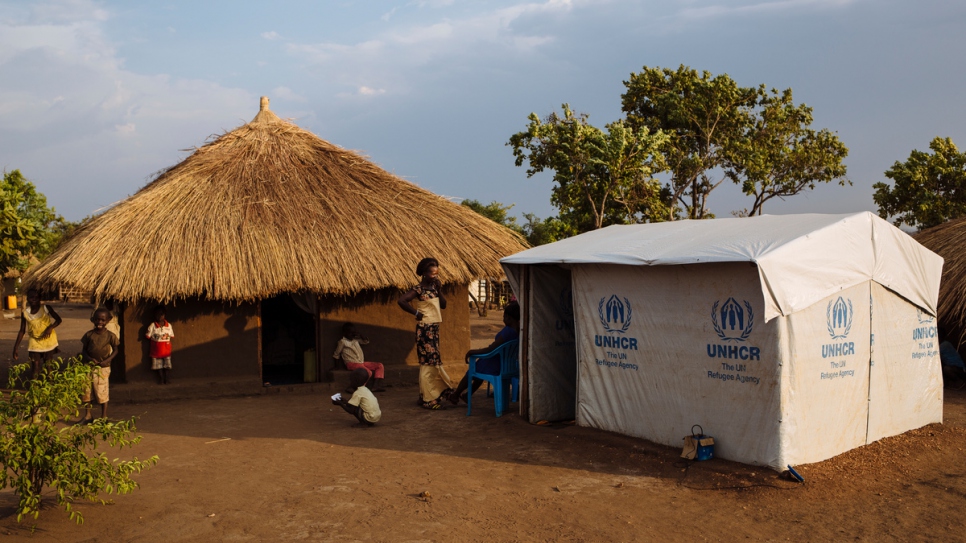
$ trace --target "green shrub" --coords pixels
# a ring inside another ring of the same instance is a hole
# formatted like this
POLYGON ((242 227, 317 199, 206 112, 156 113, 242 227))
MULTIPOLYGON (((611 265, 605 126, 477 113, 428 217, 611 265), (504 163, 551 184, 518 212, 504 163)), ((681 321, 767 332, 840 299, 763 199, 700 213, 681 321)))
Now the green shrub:
POLYGON ((82 406, 81 395, 90 384, 96 366, 73 358, 48 362, 39 375, 27 381, 23 376, 29 374, 29 364, 16 365, 10 369, 9 384, 10 391, 0 398, 0 464, 5 468, 0 476, 0 489, 11 487, 19 498, 17 517, 18 522, 28 515, 39 516, 43 488, 48 486, 55 491, 57 503, 79 524, 83 522, 83 515, 73 507, 76 500, 107 503, 100 494, 128 493, 139 487, 130 475, 156 464, 159 458, 155 456, 143 461, 111 459, 97 446, 124 448, 137 444, 141 438, 136 434, 135 418, 116 422, 100 418, 88 425, 72 425, 70 419, 77 419, 82 406))

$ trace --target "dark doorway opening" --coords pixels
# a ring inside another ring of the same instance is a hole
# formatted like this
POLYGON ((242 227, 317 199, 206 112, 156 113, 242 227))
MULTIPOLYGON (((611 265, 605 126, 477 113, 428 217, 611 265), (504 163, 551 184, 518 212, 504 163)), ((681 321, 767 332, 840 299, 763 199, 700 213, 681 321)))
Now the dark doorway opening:
POLYGON ((274 385, 300 383, 305 382, 306 365, 311 364, 314 368, 315 360, 314 351, 316 347, 316 317, 299 306, 289 294, 283 294, 261 301, 262 349, 262 380, 274 385))

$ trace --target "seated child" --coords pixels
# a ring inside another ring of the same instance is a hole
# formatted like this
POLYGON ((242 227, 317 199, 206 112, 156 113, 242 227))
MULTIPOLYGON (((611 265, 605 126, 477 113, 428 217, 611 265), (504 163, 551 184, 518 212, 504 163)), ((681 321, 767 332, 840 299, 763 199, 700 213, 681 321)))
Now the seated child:
POLYGON ((373 380, 372 392, 384 392, 385 388, 381 385, 384 379, 384 367, 382 363, 364 361, 364 356, 360 345, 364 345, 369 343, 368 339, 358 333, 352 323, 347 322, 343 326, 342 336, 333 355, 334 359, 342 359, 348 370, 352 371, 360 368, 366 370, 373 380))
POLYGON ((337 399, 333 399, 333 404, 339 405, 347 412, 355 416, 361 425, 372 426, 381 419, 381 413, 377 399, 365 385, 370 376, 365 368, 355 368, 350 375, 350 388, 354 390, 351 397, 347 400, 343 395, 337 399))
POLYGON ((95 327, 82 337, 82 360, 89 363, 94 363, 99 366, 98 371, 93 377, 91 385, 85 392, 82 399, 86 406, 86 415, 79 423, 85 424, 93 421, 91 401, 93 391, 93 397, 101 406, 101 418, 107 418, 107 406, 109 399, 109 379, 111 371, 111 362, 118 353, 119 342, 117 336, 106 327, 112 317, 110 311, 105 308, 98 308, 91 319, 95 327))
MULTIPOLYGON (((503 316, 504 328, 496 334, 494 342, 485 348, 468 351, 465 356, 467 364, 470 356, 488 353, 507 342, 518 339, 520 322, 520 307, 517 302, 513 301, 506 305, 503 316)), ((476 361, 476 372, 491 375, 497 375, 500 371, 501 362, 498 357, 490 357, 476 361)), ((458 404, 461 399, 466 401, 464 394, 469 387, 468 375, 464 375, 457 387, 448 397, 451 403, 458 404)), ((469 394, 473 393, 482 385, 483 381, 479 379, 474 379, 469 394)))

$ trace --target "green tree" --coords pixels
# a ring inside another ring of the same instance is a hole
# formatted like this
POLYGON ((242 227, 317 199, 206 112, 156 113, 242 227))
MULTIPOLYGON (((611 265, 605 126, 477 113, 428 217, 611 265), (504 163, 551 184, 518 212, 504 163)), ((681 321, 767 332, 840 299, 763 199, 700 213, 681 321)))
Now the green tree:
POLYGON ((622 106, 631 127, 643 127, 670 135, 664 150, 671 175, 670 191, 675 205, 667 212, 666 219, 674 220, 674 207, 680 202, 688 218, 697 219, 714 217, 708 212, 707 200, 710 193, 728 178, 724 171, 728 158, 727 148, 734 142, 745 136, 752 124, 752 110, 757 104, 764 91, 763 87, 741 87, 726 74, 714 76, 708 71, 700 73, 682 64, 678 69, 644 67, 640 73, 632 73, 625 83, 626 91, 622 96, 622 106))
POLYGON ((512 147, 516 166, 528 162, 527 177, 548 170, 554 171, 551 201, 560 211, 558 219, 572 233, 579 233, 609 225, 662 220, 669 215, 670 195, 653 176, 666 167, 661 149, 669 137, 660 131, 652 132, 646 127, 634 128, 621 121, 608 124, 605 131, 590 125, 586 114, 576 114, 564 103, 562 114, 552 113, 543 121, 535 114, 530 115, 526 131, 512 135, 507 145, 512 147))
POLYGON ((479 214, 522 235, 523 229, 517 222, 517 217, 509 215, 509 211, 514 207, 514 204, 506 205, 493 200, 490 204, 485 204, 473 199, 466 199, 461 202, 462 206, 467 207, 479 214))
POLYGON ((904 223, 916 228, 923 229, 938 225, 955 218, 966 216, 966 153, 960 153, 951 139, 936 137, 929 144, 932 153, 913 150, 905 162, 896 162, 884 175, 893 181, 893 185, 881 182, 872 185, 875 190, 873 198, 879 209, 878 213, 883 219, 894 218, 894 224, 898 226, 904 223))
POLYGON ((724 169, 726 176, 742 187, 742 192, 754 198, 752 207, 739 214, 752 216, 762 214, 763 205, 773 198, 783 199, 815 188, 816 183, 828 183, 838 178, 840 185, 851 184, 845 177, 846 167, 843 161, 849 151, 835 134, 826 129, 816 130, 809 128, 813 120, 812 109, 804 104, 794 104, 791 88, 780 92, 773 89, 770 94, 762 97, 751 118, 751 123, 742 137, 736 138, 724 146, 724 169))
POLYGON ((13 268, 24 272, 30 264, 31 257, 42 258, 49 254, 55 240, 50 234, 49 228, 60 219, 53 209, 47 207, 46 197, 36 190, 35 186, 24 177, 19 170, 4 173, 3 180, 0 184, 0 276, 13 268))
POLYGON ((537 246, 554 242, 565 238, 574 235, 563 222, 556 217, 549 217, 542 220, 532 213, 525 213, 523 216, 526 221, 522 228, 523 234, 531 246, 537 246))
POLYGON ((107 503, 99 494, 128 493, 139 487, 129 476, 157 463, 157 455, 143 461, 110 459, 105 452, 97 450, 100 444, 120 448, 133 446, 139 442, 134 419, 115 422, 100 418, 89 425, 64 425, 72 418, 78 417, 83 389, 90 386, 92 376, 98 367, 73 359, 66 362, 60 360, 48 362, 38 376, 28 380, 21 377, 30 370, 27 363, 11 367, 8 386, 11 390, 0 402, 0 463, 4 468, 0 475, 0 489, 10 487, 19 498, 17 513, 18 523, 25 515, 39 516, 43 488, 48 485, 55 490, 57 504, 65 509, 73 521, 83 523, 83 515, 73 507, 77 499, 107 503))
POLYGON ((575 234, 570 232, 565 224, 554 216, 541 220, 533 213, 524 213, 523 217, 526 221, 523 225, 519 224, 517 217, 509 215, 509 211, 513 208, 515 204, 505 204, 495 201, 485 205, 476 200, 466 199, 461 202, 462 205, 471 209, 477 213, 522 235, 527 241, 530 246, 536 246, 553 242, 575 234))
POLYGON ((45 251, 42 251, 35 256, 41 260, 58 248, 62 244, 76 234, 79 230, 93 219, 97 215, 89 215, 78 221, 69 221, 58 215, 53 222, 49 224, 45 234, 47 241, 45 251))

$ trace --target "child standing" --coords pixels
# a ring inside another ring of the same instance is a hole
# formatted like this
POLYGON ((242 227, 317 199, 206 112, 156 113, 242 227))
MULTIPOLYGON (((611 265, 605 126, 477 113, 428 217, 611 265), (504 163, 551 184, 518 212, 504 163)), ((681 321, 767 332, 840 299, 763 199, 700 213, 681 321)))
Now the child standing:
POLYGON ((368 339, 358 333, 352 323, 348 322, 343 325, 342 336, 333 355, 334 359, 342 359, 348 370, 364 369, 373 380, 372 392, 384 392, 385 388, 382 385, 384 378, 384 364, 375 362, 366 362, 360 345, 364 345, 369 343, 368 339))
POLYGON ((173 330, 170 324, 166 319, 165 307, 160 305, 155 308, 154 321, 149 325, 146 336, 151 341, 150 348, 150 356, 152 360, 152 370, 157 371, 160 384, 169 384, 168 372, 171 368, 171 340, 174 336, 173 330))
POLYGON ((38 376, 44 363, 52 359, 53 355, 59 352, 57 336, 54 330, 62 321, 60 316, 50 307, 41 303, 40 294, 36 288, 30 288, 26 295, 27 304, 22 312, 20 328, 14 345, 12 359, 18 361, 18 351, 23 338, 29 329, 28 344, 28 358, 32 366, 32 377, 38 376))
POLYGON ((119 343, 118 337, 106 327, 112 316, 110 311, 103 307, 97 309, 91 319, 95 327, 86 333, 82 338, 83 349, 81 354, 85 362, 92 362, 98 365, 98 372, 93 375, 91 386, 87 388, 82 398, 86 406, 86 415, 79 423, 87 424, 93 421, 91 400, 95 399, 101 406, 101 418, 107 418, 107 405, 109 401, 109 379, 111 371, 111 362, 117 354, 119 343))
POLYGON ((333 398, 333 404, 339 405, 347 412, 355 416, 361 426, 372 426, 381 419, 381 412, 377 399, 365 385, 370 376, 364 368, 357 368, 350 373, 350 386, 354 391, 348 400, 341 396, 337 399, 333 398))
POLYGON ((111 317, 106 327, 110 331, 114 333, 118 338, 120 342, 121 338, 120 327, 119 321, 113 300, 107 298, 102 305, 96 308, 94 312, 91 315, 92 320, 96 311, 102 308, 107 309, 111 317))

